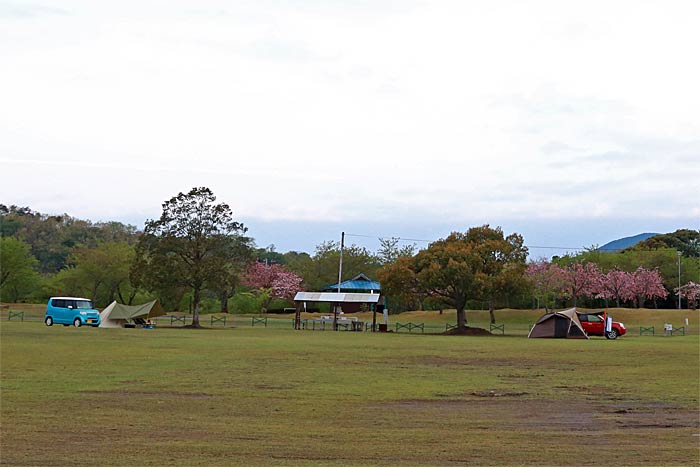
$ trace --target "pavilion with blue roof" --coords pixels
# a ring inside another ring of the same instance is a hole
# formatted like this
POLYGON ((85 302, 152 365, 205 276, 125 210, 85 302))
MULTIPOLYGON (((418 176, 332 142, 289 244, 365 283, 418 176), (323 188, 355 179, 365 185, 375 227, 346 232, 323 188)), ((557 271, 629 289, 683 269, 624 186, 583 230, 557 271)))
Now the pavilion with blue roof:
POLYGON ((363 273, 361 273, 350 279, 340 283, 340 291, 337 283, 323 287, 321 291, 327 291, 353 293, 374 293, 379 294, 381 291, 381 284, 377 281, 372 280, 363 273))

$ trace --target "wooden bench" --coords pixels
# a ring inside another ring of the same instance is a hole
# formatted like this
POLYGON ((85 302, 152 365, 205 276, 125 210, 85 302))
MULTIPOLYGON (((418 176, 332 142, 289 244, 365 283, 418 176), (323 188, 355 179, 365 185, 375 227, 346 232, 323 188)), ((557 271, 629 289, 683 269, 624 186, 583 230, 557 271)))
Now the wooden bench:
POLYGON ((490 326, 490 332, 492 332, 495 330, 500 330, 503 335, 504 333, 504 324, 500 324, 491 323, 490 326))
POLYGON ((23 311, 9 311, 8 314, 8 320, 12 320, 14 318, 19 318, 23 323, 24 313, 23 311))
POLYGON ((414 329, 420 329, 422 334, 423 332, 424 334, 424 323, 398 323, 397 321, 396 326, 396 332, 399 332, 401 328, 402 329, 407 329, 410 334, 414 329))

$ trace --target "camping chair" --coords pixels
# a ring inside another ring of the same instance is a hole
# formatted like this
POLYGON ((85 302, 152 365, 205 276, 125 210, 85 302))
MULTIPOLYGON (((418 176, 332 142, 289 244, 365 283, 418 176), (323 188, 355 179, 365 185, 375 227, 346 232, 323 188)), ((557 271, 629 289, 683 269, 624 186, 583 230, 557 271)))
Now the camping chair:
POLYGON ((133 320, 136 326, 139 327, 146 329, 153 329, 153 326, 150 320, 146 320, 143 318, 134 318, 133 320))

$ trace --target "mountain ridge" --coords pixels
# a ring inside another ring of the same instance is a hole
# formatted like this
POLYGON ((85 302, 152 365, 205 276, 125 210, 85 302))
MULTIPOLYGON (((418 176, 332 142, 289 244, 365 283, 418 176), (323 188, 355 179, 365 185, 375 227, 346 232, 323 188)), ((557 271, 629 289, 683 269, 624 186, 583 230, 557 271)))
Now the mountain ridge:
POLYGON ((649 238, 661 234, 657 233, 643 233, 629 237, 625 237, 611 241, 596 249, 596 250, 607 252, 617 252, 633 246, 649 238))

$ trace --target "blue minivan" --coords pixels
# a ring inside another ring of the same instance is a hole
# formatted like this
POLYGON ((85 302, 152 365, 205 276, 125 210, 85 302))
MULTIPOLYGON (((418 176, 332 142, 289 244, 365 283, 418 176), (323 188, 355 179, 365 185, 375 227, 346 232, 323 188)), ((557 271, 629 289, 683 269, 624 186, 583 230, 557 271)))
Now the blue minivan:
POLYGON ((45 323, 48 327, 54 324, 62 324, 66 326, 72 325, 78 327, 86 324, 97 328, 100 324, 100 318, 99 311, 95 309, 91 300, 83 298, 71 297, 51 297, 48 302, 45 317, 45 323))

